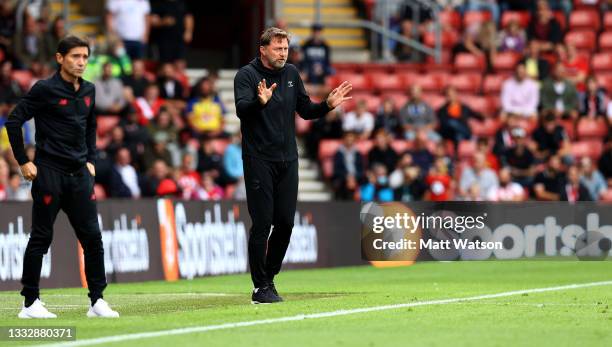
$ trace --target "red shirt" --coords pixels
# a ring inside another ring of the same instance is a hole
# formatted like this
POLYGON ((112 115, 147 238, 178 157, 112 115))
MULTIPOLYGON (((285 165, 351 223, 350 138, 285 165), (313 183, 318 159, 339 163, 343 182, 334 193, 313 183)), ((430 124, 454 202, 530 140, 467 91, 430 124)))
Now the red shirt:
POLYGON ((450 192, 451 178, 448 174, 439 174, 429 174, 426 178, 426 182, 429 187, 430 197, 430 201, 445 201, 449 200, 450 196, 450 192))
MULTIPOLYGON (((588 76, 589 70, 589 62, 585 58, 581 56, 577 56, 572 62, 566 61, 563 64, 566 70, 567 77, 575 77, 581 72, 588 76)), ((577 91, 583 92, 587 89, 584 82, 576 84, 577 91)))

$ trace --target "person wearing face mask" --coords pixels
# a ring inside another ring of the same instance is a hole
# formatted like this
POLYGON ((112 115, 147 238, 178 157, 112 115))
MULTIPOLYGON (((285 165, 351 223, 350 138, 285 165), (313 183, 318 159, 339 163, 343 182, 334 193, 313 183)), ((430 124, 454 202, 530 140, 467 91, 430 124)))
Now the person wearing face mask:
POLYGON ((394 196, 393 191, 389 186, 389 181, 386 167, 382 164, 379 163, 374 165, 372 169, 367 174, 368 181, 360 187, 360 197, 362 202, 368 202, 373 201, 386 202, 393 201, 394 196))

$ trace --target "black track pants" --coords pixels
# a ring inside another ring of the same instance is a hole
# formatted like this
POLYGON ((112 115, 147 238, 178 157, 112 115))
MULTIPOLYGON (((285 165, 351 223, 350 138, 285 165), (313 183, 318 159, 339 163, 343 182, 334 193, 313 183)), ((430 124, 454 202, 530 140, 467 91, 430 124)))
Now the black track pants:
POLYGON ((252 280, 255 288, 263 287, 273 280, 274 276, 279 273, 291 236, 296 208, 298 185, 298 161, 278 162, 267 161, 248 156, 244 157, 244 167, 248 209, 252 222, 248 246, 249 254, 249 262, 252 280), (273 229, 270 236, 271 225, 273 229))
POLYGON ((76 172, 68 174, 57 171, 38 164, 37 176, 32 185, 33 206, 32 211, 32 227, 24 258, 22 279, 23 289, 21 293, 28 301, 39 297, 39 285, 43 254, 47 253, 53 237, 53 225, 60 209, 66 213, 84 252, 85 271, 89 292, 89 296, 93 302, 102 296, 103 291, 107 285, 104 266, 104 253, 101 233, 97 218, 97 210, 95 198, 93 191, 94 179, 85 166, 76 172))

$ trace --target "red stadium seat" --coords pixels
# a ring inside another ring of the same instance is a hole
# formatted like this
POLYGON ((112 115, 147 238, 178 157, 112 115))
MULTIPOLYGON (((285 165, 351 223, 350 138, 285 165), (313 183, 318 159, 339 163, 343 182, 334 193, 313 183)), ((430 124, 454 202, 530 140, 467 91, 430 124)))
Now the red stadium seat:
POLYGON ((371 84, 369 79, 366 75, 357 73, 343 73, 336 75, 336 83, 334 87, 339 85, 343 81, 350 81, 354 90, 358 91, 361 90, 371 90, 371 84))
POLYGON ((571 143, 571 152, 573 156, 577 158, 588 157, 592 158, 594 160, 598 160, 603 150, 603 145, 602 141, 592 140, 587 140, 583 141, 579 141, 571 143))
POLYGON ((331 158, 326 158, 321 161, 321 163, 323 175, 326 179, 330 179, 332 177, 333 173, 333 159, 331 158))
POLYGON ((586 4, 584 0, 573 0, 573 8, 574 10, 581 9, 592 9, 597 7, 595 6, 598 6, 600 1, 596 1, 595 3, 592 3, 592 1, 587 1, 586 4))
POLYGON ((356 103, 360 100, 365 100, 367 106, 367 110, 372 113, 376 112, 381 104, 381 97, 365 92, 357 92, 352 94, 353 98, 347 102, 345 107, 346 111, 352 111, 355 107, 356 103))
POLYGON ((96 145, 97 149, 102 150, 104 150, 108 145, 111 141, 111 140, 110 136, 106 135, 108 136, 97 136, 96 139, 96 145))
POLYGON ((367 155, 372 148, 374 144, 373 141, 369 140, 361 140, 356 143, 357 149, 362 155, 367 156, 367 155))
POLYGON ((471 159, 476 152, 476 141, 464 140, 459 143, 458 150, 458 157, 461 159, 471 159))
POLYGON ((16 70, 11 73, 11 78, 15 80, 18 83, 22 90, 27 91, 30 89, 30 86, 32 82, 32 77, 33 79, 32 73, 28 70, 16 70))
POLYGON ((437 111, 439 108, 443 106, 446 101, 445 97, 439 94, 435 93, 424 93, 422 96, 423 101, 425 101, 432 109, 437 111))
POLYGON ((506 27, 513 20, 517 21, 522 28, 526 28, 528 25, 530 20, 530 16, 529 12, 525 11, 504 11, 501 18, 501 24, 502 28, 506 27))
POLYGON ((470 119, 468 122, 474 136, 481 137, 492 137, 495 135, 501 124, 498 119, 491 118, 487 118, 482 122, 476 120, 470 119))
POLYGON ((102 200, 106 199, 107 195, 105 190, 103 186, 99 184, 95 184, 94 187, 94 191, 96 200, 102 200))
POLYGON ((607 31, 600 34, 599 37, 598 42, 600 51, 604 52, 608 52, 612 51, 612 29, 611 31, 607 31))
POLYGON ((391 71, 391 67, 389 64, 379 63, 363 63, 357 65, 358 67, 358 72, 367 73, 390 73, 391 71))
POLYGON ((554 11, 553 14, 555 18, 558 22, 560 25, 562 31, 565 31, 567 27, 567 22, 565 14, 564 15, 563 11, 554 11))
POLYGON ((408 87, 412 85, 416 77, 419 75, 417 71, 399 71, 395 73, 395 74, 399 76, 404 87, 404 90, 408 89, 408 87))
POLYGON ((579 120, 577 128, 577 135, 579 140, 596 139, 602 140, 608 133, 608 127, 604 119, 591 119, 583 118, 579 120))
POLYGON ((434 92, 438 92, 445 87, 444 86, 448 79, 448 74, 441 74, 432 73, 428 74, 420 75, 415 76, 414 80, 413 80, 412 84, 421 86, 423 91, 434 92))
POLYGON ((501 52, 497 54, 493 60, 493 67, 496 72, 500 73, 504 73, 513 72, 517 64, 521 57, 518 53, 514 52, 501 52))
POLYGON ((490 74, 485 76, 483 83, 483 93, 490 95, 500 95, 501 91, 504 81, 509 77, 507 74, 490 74))
POLYGON ((348 62, 349 63, 342 62, 344 63, 335 63, 333 64, 333 68, 335 69, 337 74, 348 73, 354 73, 358 72, 358 68, 356 63, 352 63, 348 62))
POLYGON ((378 72, 374 73, 368 73, 368 77, 370 80, 372 85, 375 90, 380 92, 389 91, 400 91, 405 89, 404 85, 403 80, 398 74, 390 74, 378 72))
POLYGON ((526 131, 528 135, 531 135, 539 124, 535 118, 521 118, 518 122, 518 126, 522 128, 526 131))
POLYGON ((570 13, 569 22, 569 26, 570 30, 588 30, 599 31, 601 24, 599 15, 597 11, 592 9, 587 9, 583 10, 575 10, 570 13))
POLYGON ((612 28, 612 12, 608 11, 604 13, 604 28, 607 30, 611 30, 612 28))
POLYGON ((440 24, 444 27, 451 27, 456 30, 460 29, 461 25, 461 17, 458 11, 449 11, 447 10, 439 12, 439 14, 440 24))
POLYGON ((608 202, 612 202, 612 189, 609 188, 603 192, 600 197, 600 200, 603 201, 608 202))
POLYGON ((416 73, 420 72, 421 68, 421 64, 415 63, 395 63, 389 65, 391 73, 416 73))
POLYGON ((423 69, 425 73, 438 72, 451 72, 453 68, 452 59, 451 61, 452 56, 451 51, 447 49, 441 51, 441 62, 437 63, 434 56, 427 56, 425 64, 423 64, 423 69))
POLYGON ((115 127, 119 124, 120 118, 119 116, 113 115, 100 115, 96 117, 97 127, 97 133, 102 136, 106 135, 115 127))
POLYGON ((389 98, 392 99, 397 110, 398 110, 406 104, 409 98, 407 94, 405 93, 394 92, 392 93, 386 93, 381 96, 382 101, 383 101, 389 98))
POLYGON ((412 142, 405 140, 395 140, 391 142, 391 146, 394 151, 400 155, 408 150, 412 149, 413 147, 413 142, 412 142))
POLYGON ((602 86, 608 90, 612 90, 612 73, 599 73, 595 75, 595 76, 597 80, 598 84, 602 86))
POLYGON ((501 99, 500 95, 489 95, 488 97, 487 95, 488 102, 490 106, 492 114, 493 112, 495 117, 497 114, 501 108, 501 99))
MULTIPOLYGON (((441 41, 443 49, 451 49, 458 41, 460 36, 456 31, 452 30, 443 30, 441 33, 441 41)), ((426 45, 430 47, 434 47, 436 40, 436 36, 435 32, 428 31, 423 34, 423 41, 426 45)))
POLYGON ((333 157, 340 146, 342 142, 340 141, 342 140, 332 139, 324 139, 320 141, 319 145, 319 149, 318 158, 322 160, 333 157))
POLYGON ((295 124, 296 132, 298 135, 302 135, 307 133, 309 132, 313 122, 308 120, 303 119, 303 118, 296 115, 295 118, 295 124))
POLYGON ((473 23, 483 23, 488 21, 492 19, 491 13, 488 11, 468 11, 464 13, 463 20, 463 26, 466 27, 473 23))
POLYGON ((612 71, 612 56, 610 52, 603 53, 598 53, 592 56, 591 63, 591 67, 595 73, 605 71, 607 72, 612 71))
POLYGON ((592 31, 582 30, 576 31, 571 31, 566 34, 565 38, 565 42, 573 44, 578 50, 583 50, 594 51, 596 44, 596 33, 592 31))
POLYGON ((460 73, 471 72, 483 72, 485 68, 486 64, 484 56, 480 56, 469 53, 459 53, 455 58, 454 66, 456 71, 460 73))
POLYGON ((482 75, 477 73, 471 73, 469 74, 459 74, 451 76, 449 84, 456 88, 459 92, 466 93, 470 93, 474 94, 478 93, 481 87, 482 75))
POLYGON ((489 101, 486 97, 474 95, 461 95, 460 100, 464 103, 470 108, 474 111, 482 114, 483 116, 487 117, 492 115, 491 108, 489 101))
POLYGON ((564 128, 570 140, 575 140, 576 138, 574 122, 573 120, 566 119, 568 120, 561 120, 560 123, 564 128))

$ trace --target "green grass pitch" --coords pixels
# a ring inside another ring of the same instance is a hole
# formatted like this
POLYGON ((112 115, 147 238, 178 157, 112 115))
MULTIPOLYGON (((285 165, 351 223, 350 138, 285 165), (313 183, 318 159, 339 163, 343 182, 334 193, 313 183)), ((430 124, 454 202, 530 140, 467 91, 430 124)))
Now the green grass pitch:
MULTIPOLYGON (((281 272, 276 281, 277 287, 287 302, 271 305, 250 305, 250 277, 246 275, 219 276, 174 282, 156 282, 109 285, 104 297, 122 316, 118 319, 89 319, 85 317, 88 303, 85 288, 43 290, 41 297, 51 311, 59 315, 55 320, 21 320, 16 317, 22 300, 17 292, 0 292, 0 326, 26 325, 31 326, 77 326, 77 342, 95 338, 199 326, 207 326, 351 309, 502 293, 517 290, 560 286, 612 280, 612 262, 539 261, 428 262, 406 267, 388 268, 360 267, 291 271, 281 272)), ((273 323, 98 344, 105 346, 340 346, 573 346, 612 346, 612 284, 507 296, 477 300, 436 304, 273 323)), ((3 346, 24 344, 2 341, 3 346)))

